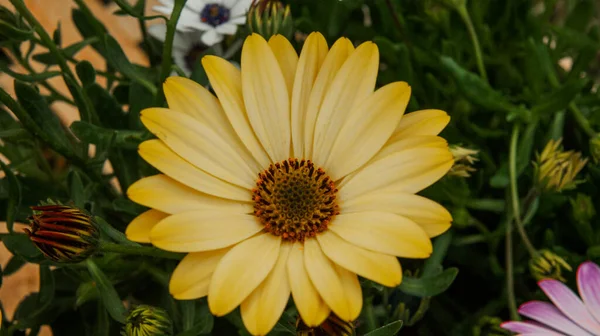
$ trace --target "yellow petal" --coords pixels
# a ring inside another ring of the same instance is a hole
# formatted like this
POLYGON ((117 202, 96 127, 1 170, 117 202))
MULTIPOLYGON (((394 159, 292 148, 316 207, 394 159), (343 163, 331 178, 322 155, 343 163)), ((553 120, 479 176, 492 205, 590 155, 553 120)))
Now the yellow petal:
POLYGON ((349 318, 345 320, 349 322, 357 319, 361 311, 363 302, 362 297, 362 290, 359 282, 358 277, 355 273, 349 271, 337 265, 333 265, 337 273, 339 278, 348 303, 347 308, 349 312, 349 318))
POLYGON ((407 114, 400 120, 392 138, 394 141, 398 138, 406 138, 410 136, 421 135, 438 135, 446 126, 449 122, 450 118, 446 112, 439 110, 429 109, 431 110, 423 110, 410 113, 407 114))
POLYGON ((359 168, 371 159, 383 146, 388 140, 402 116, 410 98, 411 89, 406 82, 395 82, 380 88, 363 101, 357 104, 348 115, 347 120, 341 120, 343 124, 329 154, 324 156, 324 168, 333 179, 337 180, 359 168))
POLYGON ((164 218, 168 216, 168 214, 157 210, 151 209, 141 214, 132 220, 125 230, 126 235, 129 240, 140 243, 150 243, 150 232, 155 225, 164 218))
POLYGON ((128 188, 127 193, 128 197, 135 202, 145 206, 159 210, 166 213, 173 214, 194 210, 198 210, 202 209, 209 210, 217 210, 230 213, 250 213, 254 210, 252 204, 220 198, 199 192, 180 183, 164 175, 160 174, 140 179, 128 188))
POLYGON ((179 252, 197 252, 217 249, 230 246, 250 237, 262 230, 264 226, 258 221, 254 215, 246 214, 235 214, 212 210, 200 210, 187 212, 170 216, 160 222, 151 230, 150 237, 153 245, 165 250, 179 252))
POLYGON ((360 195, 343 202, 342 209, 345 214, 368 211, 388 212, 397 214, 405 217, 413 221, 423 228, 429 237, 434 237, 444 232, 451 227, 452 217, 444 207, 437 203, 424 197, 418 195, 376 190, 367 194, 360 195))
POLYGON ((269 39, 268 44, 277 60, 285 80, 288 94, 291 95, 295 74, 298 62, 298 55, 289 41, 283 35, 274 35, 269 39))
POLYGON ((304 259, 305 265, 311 280, 317 290, 325 302, 337 316, 346 321, 352 321, 358 317, 362 303, 362 296, 360 305, 356 301, 356 291, 350 276, 344 272, 346 271, 336 266, 326 257, 318 243, 315 239, 307 239, 304 244, 304 259), (350 288, 350 292, 345 290, 350 288))
POLYGON ((402 273, 400 265, 396 257, 367 250, 352 244, 344 240, 330 230, 317 235, 317 239, 323 251, 328 258, 338 265, 346 269, 363 277, 389 287, 394 287, 400 284, 402 277, 402 273))
POLYGON ((241 62, 242 73, 241 77, 244 101, 249 120, 255 133, 274 163, 289 158, 291 140, 290 121, 290 102, 284 78, 276 59, 264 38, 256 33, 246 38, 242 51, 241 62))
POLYGON ((216 93, 229 121, 244 145, 245 145, 261 167, 266 167, 271 163, 269 158, 259 142, 251 126, 247 116, 242 93, 241 74, 240 70, 229 62, 221 58, 214 56, 205 56, 202 60, 202 64, 207 74, 211 85, 216 93))
POLYGON ((168 176, 181 183, 199 191, 205 193, 219 197, 235 200, 244 201, 250 201, 251 197, 250 190, 227 182, 217 178, 200 169, 183 159, 166 146, 161 140, 154 139, 143 142, 139 147, 138 151, 141 157, 150 164, 168 176))
POLYGON ((432 251, 432 245, 430 239, 422 228, 412 221, 404 217, 395 214, 382 212, 368 211, 370 212, 362 212, 346 214, 341 214, 336 217, 329 228, 345 240, 353 244, 375 252, 407 258, 428 258, 432 251))
POLYGON ((371 95, 374 90, 379 61, 379 54, 377 46, 371 42, 365 42, 356 49, 348 58, 337 73, 326 93, 319 111, 315 125, 312 157, 315 162, 321 165, 326 161, 329 154, 342 125, 347 118, 349 112, 355 106, 371 95))
POLYGON ((202 123, 213 129, 227 141, 231 143, 235 143, 239 148, 245 148, 238 153, 254 168, 259 169, 261 167, 247 150, 233 128, 218 99, 205 88, 199 84, 185 77, 174 77, 168 77, 163 87, 168 104, 170 109, 187 114, 197 119, 202 123))
POLYGON ((295 304, 304 323, 311 327, 319 326, 329 315, 330 310, 321 297, 312 283, 306 269, 304 260, 303 247, 300 243, 295 243, 292 247, 288 260, 287 269, 291 289, 295 304))
POLYGON ((373 157, 372 162, 376 161, 388 155, 408 149, 417 147, 422 148, 448 148, 448 144, 446 140, 438 136, 430 135, 415 135, 410 137, 402 138, 398 138, 393 141, 389 140, 379 152, 373 157))
POLYGON ((229 313, 244 301, 253 290, 257 288, 262 281, 266 278, 273 268, 279 255, 281 239, 270 234, 266 233, 249 239, 244 241, 232 248, 230 252, 225 255, 217 267, 213 275, 209 288, 208 302, 211 312, 217 316, 222 316, 229 313))
POLYGON ((406 193, 415 193, 431 185, 445 175, 452 166, 454 162, 453 156, 447 148, 412 148, 391 154, 377 161, 370 163, 346 178, 339 186, 339 195, 341 199, 346 200, 371 191, 386 188, 392 188, 397 192, 402 191, 406 193))
POLYGON ((189 253, 183 258, 175 269, 171 277, 169 284, 169 291, 176 300, 190 300, 200 298, 208 295, 208 289, 212 275, 218 264, 222 258, 231 248, 224 248, 218 250, 189 253))
POLYGON ((328 48, 327 43, 323 35, 317 32, 312 32, 306 39, 299 58, 293 87, 291 102, 291 127, 293 152, 292 156, 297 157, 304 157, 304 131, 306 122, 305 117, 307 113, 308 100, 312 91, 315 80, 321 66, 327 54, 328 48))
POLYGON ((231 183, 250 189, 254 187, 254 183, 256 171, 240 156, 241 148, 232 147, 233 144, 226 141, 211 128, 186 114, 162 108, 152 108, 142 111, 141 120, 147 128, 164 142, 167 146, 184 159, 206 172, 231 183))
POLYGON ((282 243, 277 261, 270 273, 261 285, 259 285, 241 305, 241 314, 244 324, 250 333, 254 335, 265 335, 271 331, 281 316, 289 299, 290 293, 290 287, 286 267, 289 254, 291 247, 291 243, 282 243))
POLYGON ((348 38, 339 38, 333 45, 324 60, 319 70, 310 94, 306 111, 304 123, 304 158, 312 158, 314 136, 315 126, 320 109, 331 84, 340 69, 350 55, 354 52, 354 47, 348 38))

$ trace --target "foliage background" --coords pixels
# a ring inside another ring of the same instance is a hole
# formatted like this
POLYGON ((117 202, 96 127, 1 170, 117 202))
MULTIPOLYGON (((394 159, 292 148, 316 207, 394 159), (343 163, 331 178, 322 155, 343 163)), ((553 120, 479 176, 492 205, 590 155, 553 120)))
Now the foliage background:
MULTIPOLYGON (((481 151, 471 178, 447 177, 422 193, 446 206, 454 216, 454 229, 436 240, 434 256, 428 261, 404 261, 407 281, 398 289, 386 289, 364 282, 365 308, 358 325, 359 334, 397 320, 405 321, 401 335, 489 335, 501 333, 493 325, 510 318, 509 296, 518 304, 533 299, 544 299, 528 269, 530 256, 517 233, 511 231, 515 215, 523 218, 529 238, 537 249, 549 249, 566 260, 574 268, 585 259, 600 261, 600 224, 588 205, 575 195, 588 195, 592 209, 597 206, 600 169, 593 159, 578 177, 584 181, 575 189, 557 193, 538 193, 532 162, 548 140, 563 138, 564 146, 593 158, 600 147, 591 143, 600 127, 600 4, 593 0, 474 0, 375 0, 311 1, 289 0, 296 29, 295 47, 302 47, 302 33, 321 31, 330 44, 341 36, 348 36, 355 44, 372 39, 380 48, 381 62, 378 86, 401 79, 411 84, 413 95, 407 111, 431 108, 446 110, 453 119, 442 135, 451 143, 481 151), (481 48, 479 67, 473 32, 481 48), (514 278, 514 295, 506 283, 514 278), (507 241, 513 246, 507 259, 507 241), (514 175, 510 171, 510 161, 515 163, 514 175)), ((155 172, 136 155, 136 144, 150 137, 140 126, 138 114, 142 108, 164 104, 160 89, 161 44, 149 38, 141 44, 150 61, 150 68, 132 64, 101 22, 94 18, 84 0, 74 0, 73 20, 82 38, 76 45, 60 45, 60 33, 48 32, 48 40, 32 32, 33 22, 13 15, 13 8, 0 12, 0 45, 8 56, 0 64, 0 69, 19 80, 15 83, 16 101, 2 91, 0 97, 0 153, 7 159, 0 185, 0 220, 24 222, 30 213, 28 207, 50 197, 82 206, 98 217, 105 238, 121 244, 127 244, 115 229, 123 231, 127 223, 143 210, 110 186, 115 177, 122 190, 141 177, 155 172), (62 100, 77 107, 82 120, 64 128, 47 104, 62 100), (73 57, 83 47, 93 47, 106 61, 106 68, 94 69, 90 63, 73 57), (68 96, 34 88, 51 86, 48 79, 61 76, 69 88, 68 96), (47 63, 43 72, 13 73, 7 60, 17 64, 47 63), (102 176, 102 166, 109 159, 115 175, 102 176), (32 39, 38 47, 31 55, 27 51, 32 39), (88 157, 88 144, 96 145, 95 155, 88 157)), ((100 273, 95 273, 82 264, 53 268, 20 232, 2 235, 3 244, 15 255, 3 269, 3 276, 9 276, 27 262, 40 264, 41 290, 23 299, 11 321, 4 314, 2 332, 17 335, 22 328, 38 329, 41 324, 50 324, 55 335, 116 335, 121 325, 112 318, 123 308, 120 298, 130 304, 147 303, 167 308, 180 335, 244 333, 238 312, 216 319, 209 315, 205 301, 177 302, 169 297, 165 284, 176 262, 159 258, 103 253, 94 258, 100 273)), ((293 334, 296 312, 290 307, 274 334, 293 334)), ((197 82, 208 84, 200 65, 191 76, 197 82)), ((242 28, 237 36, 226 41, 230 45, 248 33, 242 28)), ((574 273, 565 273, 568 283, 574 288, 574 273)), ((143 17, 138 6, 129 13, 143 17)))

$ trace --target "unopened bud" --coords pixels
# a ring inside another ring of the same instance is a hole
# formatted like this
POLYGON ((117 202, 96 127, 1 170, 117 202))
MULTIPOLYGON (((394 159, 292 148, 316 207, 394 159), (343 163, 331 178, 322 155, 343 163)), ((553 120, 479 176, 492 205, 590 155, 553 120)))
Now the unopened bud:
POLYGON ((537 155, 537 159, 534 164, 535 172, 535 179, 539 188, 546 191, 559 192, 566 190, 573 189, 577 184, 582 182, 575 179, 577 175, 583 168, 587 162, 587 158, 582 158, 581 153, 572 151, 563 151, 561 145, 561 140, 550 140, 542 152, 543 153, 537 155))
POLYGON ((478 161, 477 155, 480 151, 465 148, 455 145, 450 146, 450 150, 454 158, 454 164, 448 173, 449 176, 469 177, 471 173, 476 171, 476 169, 472 167, 475 162, 478 161))
POLYGON ((536 280, 549 279, 554 279, 564 282, 567 280, 562 275, 562 270, 572 271, 572 269, 568 263, 562 258, 549 250, 540 250, 538 255, 532 258, 529 263, 530 272, 536 280))
POLYGON ((339 317, 332 313, 325 321, 318 326, 314 327, 310 327, 306 325, 303 321, 299 315, 298 317, 296 327, 296 336, 328 336, 332 335, 341 336, 349 336, 354 335, 354 326, 353 322, 348 322, 341 319, 339 317))
POLYGON ((284 6, 280 1, 274 0, 253 0, 252 4, 247 15, 248 26, 251 32, 256 33, 262 36, 267 40, 274 35, 281 34, 289 40, 291 38, 293 31, 293 23, 289 5, 284 6))
POLYGON ((161 308, 145 305, 140 305, 131 310, 127 318, 125 326, 120 334, 123 336, 169 336, 173 335, 173 329, 172 322, 166 311, 161 308))
POLYGON ((97 229, 93 224, 91 217, 77 208, 63 205, 44 205, 31 207, 34 213, 30 218, 30 228, 24 230, 37 248, 49 259, 56 262, 73 263, 79 262, 90 256, 95 250, 97 246, 99 237, 99 233, 97 229))

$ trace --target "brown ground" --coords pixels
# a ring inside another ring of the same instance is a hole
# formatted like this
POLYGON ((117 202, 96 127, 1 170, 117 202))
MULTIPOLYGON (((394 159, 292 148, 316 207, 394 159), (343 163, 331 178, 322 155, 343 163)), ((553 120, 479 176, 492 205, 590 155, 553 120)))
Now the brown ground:
MULTIPOLYGON (((137 19, 133 18, 111 15, 118 7, 114 4, 104 7, 102 0, 83 0, 105 25, 111 34, 118 40, 132 62, 145 65, 147 61, 142 51, 137 47, 140 37, 137 19)), ((76 6, 72 0, 24 0, 28 7, 51 35, 60 20, 61 25, 63 46, 69 45, 82 39, 70 19, 71 9, 76 6)), ((39 284, 38 269, 36 265, 28 264, 14 274, 3 279, 3 283, 0 289, 0 298, 9 318, 13 315, 15 309, 22 298, 32 291, 37 291, 39 284)), ((54 107, 65 124, 69 125, 72 121, 78 119, 77 109, 58 102, 54 107)), ((77 55, 77 59, 85 59, 102 68, 104 63, 99 55, 90 48, 86 48, 77 55)), ((0 87, 12 94, 13 90, 12 79, 5 75, 0 75, 0 87)), ((50 81, 63 94, 70 96, 61 78, 55 77, 50 81)), ((1 243, 0 246, 0 264, 5 267, 11 255, 1 243)), ((13 9, 8 0, 0 0, 0 5, 6 6, 13 9)), ((148 13, 152 5, 157 4, 157 0, 148 0, 148 13)), ((40 334, 45 336, 52 335, 48 327, 40 334)), ((0 232, 6 232, 5 223, 0 223, 0 232)), ((21 71, 16 66, 15 71, 21 71)), ((149 23, 155 24, 156 20, 149 23)))

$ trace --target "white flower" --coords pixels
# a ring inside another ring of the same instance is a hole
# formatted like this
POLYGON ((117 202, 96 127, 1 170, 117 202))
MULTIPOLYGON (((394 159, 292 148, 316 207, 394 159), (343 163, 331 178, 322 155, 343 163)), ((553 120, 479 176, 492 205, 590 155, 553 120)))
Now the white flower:
MULTIPOLYGON (((209 47, 222 41, 225 35, 234 35, 237 30, 237 26, 245 24, 246 20, 246 13, 251 5, 251 0, 188 0, 185 5, 177 24, 177 31, 184 33, 188 33, 200 31, 200 41, 209 47)), ((173 12, 174 0, 158 0, 163 5, 152 7, 155 11, 169 15, 173 12)))

